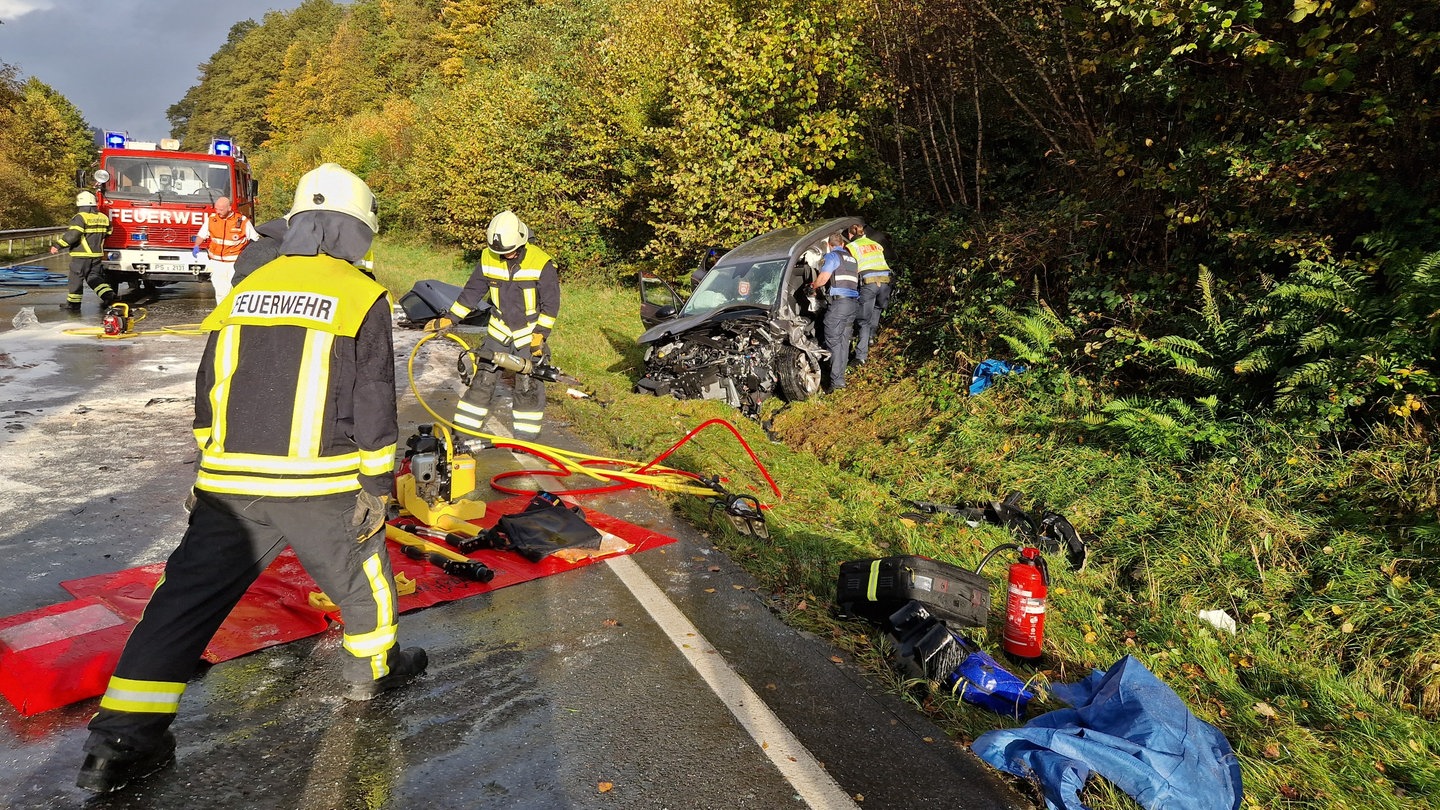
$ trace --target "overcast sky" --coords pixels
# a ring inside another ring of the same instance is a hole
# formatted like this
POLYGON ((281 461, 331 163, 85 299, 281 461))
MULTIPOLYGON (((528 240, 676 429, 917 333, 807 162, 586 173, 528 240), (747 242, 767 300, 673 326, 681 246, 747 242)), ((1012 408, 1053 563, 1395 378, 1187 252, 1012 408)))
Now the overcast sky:
POLYGON ((16 66, 23 76, 34 76, 57 90, 77 106, 91 126, 104 130, 127 130, 135 140, 157 140, 170 134, 166 111, 198 80, 198 67, 220 47, 234 23, 248 18, 260 21, 268 10, 294 8, 301 0, 226 0, 222 2, 183 2, 179 0, 0 0, 0 61, 16 66))

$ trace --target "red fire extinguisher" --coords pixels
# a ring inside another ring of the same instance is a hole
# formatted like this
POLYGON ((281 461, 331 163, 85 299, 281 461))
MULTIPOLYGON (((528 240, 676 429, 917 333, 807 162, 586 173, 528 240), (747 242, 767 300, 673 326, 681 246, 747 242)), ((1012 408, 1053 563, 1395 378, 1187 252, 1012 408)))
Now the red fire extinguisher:
POLYGON ((1043 635, 1049 579, 1045 560, 1036 547, 1026 547, 1021 550, 1020 558, 1009 567, 1005 623, 1002 641, 1003 650, 1012 658, 1034 660, 1040 658, 1043 635))

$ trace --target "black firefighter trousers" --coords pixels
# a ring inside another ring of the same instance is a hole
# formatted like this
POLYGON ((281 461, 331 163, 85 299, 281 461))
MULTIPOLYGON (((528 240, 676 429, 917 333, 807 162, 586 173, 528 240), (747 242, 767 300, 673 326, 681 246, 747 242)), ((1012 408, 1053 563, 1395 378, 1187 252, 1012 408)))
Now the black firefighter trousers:
MULTIPOLYGON (((512 411, 512 426, 514 437, 524 441, 536 441, 540 434, 546 401, 545 383, 527 375, 516 374, 513 390, 512 411)), ((489 413, 495 387, 501 373, 498 369, 486 369, 483 365, 457 403, 454 419, 456 424, 473 431, 482 432, 484 423, 489 413)), ((531 357, 531 348, 527 338, 520 346, 487 335, 482 347, 485 351, 510 353, 523 358, 531 357)), ((548 360, 548 346, 544 357, 548 360)))
POLYGON ((88 284, 102 300, 106 304, 117 295, 115 288, 104 268, 100 257, 81 257, 72 255, 70 261, 67 295, 67 303, 77 306, 82 303, 84 286, 88 284))
POLYGON ((343 677, 348 682, 363 683, 386 676, 397 652, 396 593, 383 531, 358 544, 350 524, 356 501, 355 492, 296 499, 227 495, 198 491, 187 532, 166 563, 164 573, 122 653, 98 712, 89 725, 92 732, 86 751, 108 738, 145 751, 157 745, 176 715, 180 698, 209 641, 251 584, 288 545, 324 592, 341 607, 345 624, 343 677))

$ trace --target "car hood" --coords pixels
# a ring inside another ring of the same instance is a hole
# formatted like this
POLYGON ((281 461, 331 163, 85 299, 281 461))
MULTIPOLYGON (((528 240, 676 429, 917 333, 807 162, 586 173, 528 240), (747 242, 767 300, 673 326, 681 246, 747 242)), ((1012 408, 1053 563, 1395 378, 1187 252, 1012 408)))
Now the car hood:
POLYGON ((768 309, 744 304, 731 303, 707 313, 670 320, 660 323, 643 333, 636 341, 643 345, 686 333, 708 324, 736 320, 752 320, 762 322, 771 318, 768 309))

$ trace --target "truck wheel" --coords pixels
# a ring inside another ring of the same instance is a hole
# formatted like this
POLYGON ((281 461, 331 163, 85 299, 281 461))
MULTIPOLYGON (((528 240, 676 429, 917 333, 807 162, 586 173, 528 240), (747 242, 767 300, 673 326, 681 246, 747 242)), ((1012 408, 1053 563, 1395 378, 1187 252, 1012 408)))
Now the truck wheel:
POLYGON ((816 360, 809 354, 792 347, 785 347, 777 356, 777 375, 781 390, 787 400, 794 402, 807 400, 819 392, 821 387, 821 370, 816 360))

